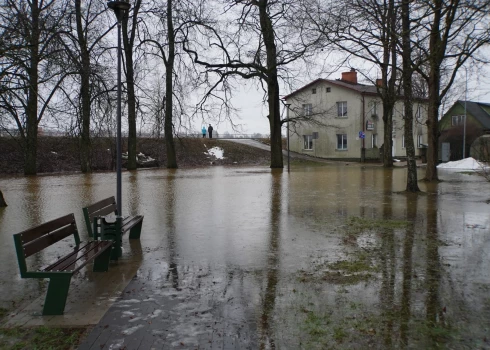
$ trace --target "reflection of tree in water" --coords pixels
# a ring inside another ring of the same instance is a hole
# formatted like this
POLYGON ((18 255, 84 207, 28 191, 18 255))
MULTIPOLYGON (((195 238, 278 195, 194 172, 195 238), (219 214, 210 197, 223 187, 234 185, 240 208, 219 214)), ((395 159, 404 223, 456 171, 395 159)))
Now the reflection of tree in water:
POLYGON ((175 170, 168 170, 165 211, 168 245, 168 253, 169 269, 166 278, 168 282, 172 278, 172 287, 180 291, 179 284, 178 267, 176 261, 177 251, 176 242, 175 211, 175 202, 176 198, 175 193, 175 170))
MULTIPOLYGON (((381 294, 380 296, 382 308, 382 316, 387 325, 383 328, 383 337, 386 348, 392 348, 394 303, 395 285, 395 274, 396 260, 394 238, 394 230, 386 228, 381 233, 381 267, 382 275, 381 294)), ((393 169, 386 169, 384 173, 383 186, 384 191, 383 206, 383 220, 392 220, 392 185, 393 169)))
POLYGON ((411 314, 411 295, 412 273, 413 268, 412 259, 414 240, 415 226, 417 215, 417 201, 418 195, 406 193, 406 209, 407 213, 406 217, 407 221, 412 224, 407 227, 403 244, 403 272, 402 291, 400 317, 401 317, 400 324, 400 338, 402 347, 406 347, 408 344, 409 323, 411 314))
MULTIPOLYGON (((426 301, 426 319, 428 327, 432 328, 437 327, 438 312, 441 311, 439 296, 439 291, 441 276, 441 268, 439 258, 438 226, 437 223, 437 197, 429 194, 427 197, 427 231, 426 236, 427 240, 426 283, 427 296, 426 301)), ((432 340, 436 346, 437 339, 433 338, 429 340, 432 340)), ((435 332, 431 332, 433 335, 435 332)))
POLYGON ((280 222, 281 208, 282 172, 273 172, 271 176, 272 183, 271 188, 271 197, 270 208, 271 212, 270 219, 270 231, 269 248, 267 266, 267 277, 266 288, 262 308, 261 322, 260 349, 267 349, 265 348, 275 349, 275 343, 273 335, 271 331, 271 320, 275 305, 276 293, 276 289, 278 281, 279 265, 280 222))
POLYGON ((138 171, 134 170, 130 172, 129 176, 128 199, 128 203, 129 213, 125 213, 125 215, 129 214, 130 215, 136 215, 140 214, 139 210, 140 202, 140 192, 138 188, 138 171))

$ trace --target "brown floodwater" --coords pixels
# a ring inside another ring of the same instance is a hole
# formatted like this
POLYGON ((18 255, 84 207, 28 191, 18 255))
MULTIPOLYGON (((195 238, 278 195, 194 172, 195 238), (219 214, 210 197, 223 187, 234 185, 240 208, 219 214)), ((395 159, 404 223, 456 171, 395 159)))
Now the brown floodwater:
MULTIPOLYGON (((442 348, 461 349, 490 348, 490 214, 489 209, 490 183, 478 176, 444 170, 439 172, 442 182, 435 184, 418 183, 423 194, 405 195, 406 168, 396 168, 391 170, 354 164, 337 163, 312 167, 293 167, 292 172, 274 171, 264 167, 217 167, 177 170, 156 169, 123 173, 122 214, 145 214, 141 242, 143 256, 139 275, 166 288, 201 295, 197 299, 220 310, 215 317, 246 324, 248 343, 253 348, 271 349, 408 348, 442 348), (209 288, 196 286, 197 277, 209 279, 209 288)), ((0 260, 0 306, 11 310, 21 298, 39 296, 44 285, 37 280, 20 280, 13 243, 12 234, 65 214, 74 213, 83 239, 87 238, 81 207, 115 194, 115 175, 111 173, 1 178, 0 187, 9 206, 0 210, 0 260)), ((48 263, 57 252, 49 252, 36 258, 35 263, 48 263)))

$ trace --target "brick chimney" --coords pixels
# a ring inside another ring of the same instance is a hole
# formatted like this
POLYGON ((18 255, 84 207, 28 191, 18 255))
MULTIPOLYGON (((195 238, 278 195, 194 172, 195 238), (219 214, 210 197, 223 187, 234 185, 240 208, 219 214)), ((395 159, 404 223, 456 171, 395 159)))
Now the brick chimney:
POLYGON ((344 81, 355 84, 357 84, 357 73, 355 69, 354 68, 350 68, 352 69, 348 72, 342 72, 342 75, 341 80, 344 81))
POLYGON ((381 79, 376 79, 376 86, 381 87, 383 87, 383 80, 381 79))

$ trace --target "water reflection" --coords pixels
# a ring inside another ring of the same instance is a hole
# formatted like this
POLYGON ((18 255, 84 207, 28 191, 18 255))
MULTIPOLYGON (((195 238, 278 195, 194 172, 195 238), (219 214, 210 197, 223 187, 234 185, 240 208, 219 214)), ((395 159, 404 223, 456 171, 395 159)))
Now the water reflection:
MULTIPOLYGON (((485 325, 490 324, 490 239, 490 216, 487 203, 490 184, 478 178, 463 174, 439 174, 445 181, 438 184, 419 183, 426 194, 405 195, 406 170, 336 164, 323 167, 297 168, 288 175, 265 168, 242 169, 221 167, 170 171, 165 169, 125 172, 123 176, 123 212, 145 215, 141 239, 142 263, 138 276, 144 276, 147 290, 154 285, 159 291, 151 301, 166 295, 175 309, 167 314, 177 346, 181 335, 196 340, 213 333, 209 347, 222 348, 226 341, 245 344, 251 348, 335 349, 365 348, 488 348, 485 325), (403 224, 389 226, 392 221, 403 224)), ((10 206, 0 210, 0 237, 9 244, 0 245, 0 253, 5 263, 0 266, 2 287, 1 306, 10 307, 11 295, 36 294, 36 281, 19 280, 11 235, 25 228, 74 211, 79 226, 83 226, 82 206, 113 194, 115 188, 113 174, 103 174, 1 179, 0 185, 10 206)), ((40 261, 48 260, 50 256, 41 256, 40 261)))
POLYGON ((177 259, 178 254, 177 252, 178 247, 176 243, 175 207, 176 198, 175 191, 175 178, 176 170, 172 169, 168 173, 165 184, 166 188, 166 195, 165 197, 166 201, 163 215, 166 220, 165 225, 167 234, 168 264, 169 264, 167 276, 166 277, 167 281, 171 280, 171 284, 174 289, 179 290, 179 277, 177 259))
POLYGON ((268 254, 266 273, 266 287, 263 299, 261 322, 260 349, 276 349, 272 327, 272 317, 275 305, 276 293, 280 261, 279 249, 280 245, 281 220, 282 194, 282 184, 283 174, 282 170, 272 172, 271 176, 270 197, 271 195, 270 206, 270 233, 268 245, 269 249, 268 254))

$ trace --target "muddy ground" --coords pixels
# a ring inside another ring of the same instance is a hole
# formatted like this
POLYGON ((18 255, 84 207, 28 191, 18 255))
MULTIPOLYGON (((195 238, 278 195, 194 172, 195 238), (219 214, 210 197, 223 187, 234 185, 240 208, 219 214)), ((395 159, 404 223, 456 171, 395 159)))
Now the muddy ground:
MULTIPOLYGON (((195 138, 176 138, 175 142, 179 168, 207 166, 214 162, 213 165, 267 165, 270 160, 270 152, 224 140, 195 138), (217 146, 223 149, 226 155, 225 159, 215 159, 205 154, 207 150, 217 146)), ((69 137, 40 137, 38 141, 38 159, 37 164, 38 174, 46 173, 73 172, 80 171, 80 163, 78 139, 69 137)), ((19 140, 0 136, 0 174, 23 174, 23 152, 19 140)), ((109 171, 115 169, 115 143, 113 138, 94 138, 92 142, 92 167, 94 171, 109 171)), ((141 153, 156 160, 156 166, 165 167, 167 162, 166 149, 164 139, 148 138, 138 138, 137 153, 141 153)), ((123 139, 123 152, 127 152, 127 139, 123 139)))

